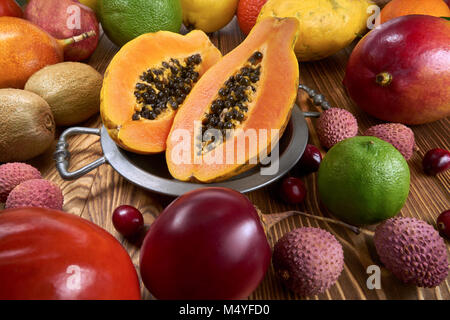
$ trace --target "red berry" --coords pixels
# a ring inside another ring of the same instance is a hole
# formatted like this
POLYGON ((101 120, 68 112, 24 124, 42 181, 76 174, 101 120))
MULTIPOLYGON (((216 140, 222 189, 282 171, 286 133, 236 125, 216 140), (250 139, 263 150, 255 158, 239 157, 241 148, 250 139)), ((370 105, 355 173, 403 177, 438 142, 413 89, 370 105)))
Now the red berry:
POLYGON ((437 220, 437 226, 439 231, 448 238, 450 239, 450 210, 446 210, 440 214, 437 220))
POLYGON ((450 152, 446 150, 438 148, 436 148, 428 151, 425 155, 422 162, 424 171, 429 175, 435 175, 446 170, 450 168, 450 152))
POLYGON ((322 155, 320 151, 316 146, 309 144, 308 144, 298 164, 299 169, 303 172, 305 173, 309 173, 316 172, 319 168, 320 164, 322 160, 322 155))
POLYGON ((142 215, 140 211, 133 207, 128 205, 121 205, 114 210, 112 218, 113 224, 116 230, 124 236, 129 237, 134 235, 138 233, 144 224, 144 220, 142 215))
POLYGON ((306 194, 306 189, 303 182, 299 179, 294 177, 287 177, 282 181, 281 190, 281 196, 285 202, 292 204, 298 204, 303 202, 305 198, 306 194))

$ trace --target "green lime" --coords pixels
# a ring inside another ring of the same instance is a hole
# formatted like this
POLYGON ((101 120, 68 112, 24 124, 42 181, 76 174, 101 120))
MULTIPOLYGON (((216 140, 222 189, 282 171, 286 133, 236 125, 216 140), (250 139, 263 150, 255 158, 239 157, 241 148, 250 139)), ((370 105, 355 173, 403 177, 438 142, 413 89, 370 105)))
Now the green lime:
POLYGON ((405 203, 409 192, 410 178, 409 168, 404 158, 399 151, 390 144, 380 139, 374 137, 358 136, 341 141, 330 149, 320 164, 318 175, 318 187, 320 198, 325 206, 337 217, 349 223, 358 225, 371 224, 390 218, 397 214, 405 203))
POLYGON ((182 22, 182 9, 180 0, 99 0, 97 6, 97 13, 100 19, 103 28, 109 39, 119 46, 123 45, 129 41, 143 34, 163 30, 175 32, 179 32, 182 22))

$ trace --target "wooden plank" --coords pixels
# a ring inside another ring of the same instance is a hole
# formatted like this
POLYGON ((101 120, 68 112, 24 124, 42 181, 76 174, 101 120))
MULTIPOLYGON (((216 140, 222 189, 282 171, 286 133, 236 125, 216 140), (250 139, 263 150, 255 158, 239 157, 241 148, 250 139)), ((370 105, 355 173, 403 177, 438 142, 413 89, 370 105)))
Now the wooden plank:
MULTIPOLYGON (((46 177, 61 185, 66 199, 65 210, 90 220, 109 231, 125 246, 137 268, 139 251, 136 245, 122 238, 114 229, 111 222, 112 211, 120 204, 130 204, 137 207, 144 213, 146 222, 151 223, 159 213, 172 199, 139 189, 122 178, 109 165, 104 165, 80 179, 70 182, 63 181, 56 172, 50 151, 33 161, 46 177)), ((368 290, 366 286, 367 275, 365 271, 368 265, 379 262, 374 249, 372 240, 366 236, 357 236, 342 228, 305 218, 292 217, 275 225, 271 231, 269 239, 271 246, 282 235, 299 226, 312 226, 325 228, 334 234, 344 245, 345 268, 337 284, 324 293, 312 299, 450 299, 449 279, 437 289, 418 289, 412 286, 404 286, 383 268, 382 277, 382 290, 368 290)), ((450 148, 449 141, 449 118, 434 123, 413 127, 419 150, 409 162, 412 177, 410 196, 400 215, 421 218, 432 224, 439 213, 449 208, 449 199, 450 171, 435 177, 424 176, 421 167, 421 159, 425 152, 432 147, 450 148)), ((361 131, 379 122, 361 111, 350 101, 342 85, 346 62, 351 51, 352 46, 329 58, 317 62, 301 63, 300 68, 301 82, 324 94, 333 106, 345 108, 351 111, 358 119, 361 131)), ((330 216, 318 199, 315 173, 301 178, 308 188, 308 195, 304 204, 297 206, 287 206, 275 196, 278 192, 277 184, 248 194, 251 201, 265 213, 274 213, 292 209, 296 209, 319 215, 330 216)), ((72 169, 80 167, 94 160, 101 155, 101 148, 96 136, 77 136, 70 139, 70 150, 72 154, 72 169)), ((272 266, 264 280, 255 292, 251 295, 249 299, 299 299, 301 298, 285 289, 276 278, 272 266)), ((229 26, 217 33, 211 34, 211 39, 223 53, 229 52, 244 38, 234 20, 229 26)), ((104 35, 99 46, 89 63, 102 73, 117 49, 104 35)), ((310 143, 319 145, 315 127, 315 120, 307 119, 310 130, 310 143)), ((314 109, 302 92, 299 97, 299 103, 302 110, 314 109)), ((84 125, 97 128, 101 122, 97 116, 84 125)), ((144 298, 152 298, 148 291, 143 288, 144 298)), ((291 174, 296 174, 294 169, 291 174)))

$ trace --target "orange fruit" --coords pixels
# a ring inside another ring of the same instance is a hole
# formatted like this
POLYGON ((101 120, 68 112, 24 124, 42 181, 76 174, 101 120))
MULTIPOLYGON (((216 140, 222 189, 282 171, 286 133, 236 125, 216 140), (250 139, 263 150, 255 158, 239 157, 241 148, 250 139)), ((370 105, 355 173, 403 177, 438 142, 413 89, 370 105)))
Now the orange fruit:
POLYGON ((380 17, 380 22, 383 23, 394 18, 401 16, 407 15, 418 14, 429 15, 439 17, 450 17, 450 10, 445 1, 443 0, 392 0, 381 10, 380 17))
POLYGON ((238 5, 237 14, 238 21, 240 28, 244 34, 248 34, 256 23, 256 21, 262 7, 269 0, 240 0, 238 5))

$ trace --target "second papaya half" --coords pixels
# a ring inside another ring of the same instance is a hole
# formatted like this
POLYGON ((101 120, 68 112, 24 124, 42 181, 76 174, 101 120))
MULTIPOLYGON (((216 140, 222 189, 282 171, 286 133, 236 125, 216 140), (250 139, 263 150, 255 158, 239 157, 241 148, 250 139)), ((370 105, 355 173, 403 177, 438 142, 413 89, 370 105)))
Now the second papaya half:
POLYGON ((298 21, 294 18, 267 18, 256 25, 244 42, 208 70, 195 86, 183 105, 176 115, 167 142, 166 158, 169 170, 174 178, 184 181, 211 182, 225 180, 246 170, 257 164, 264 154, 268 154, 281 136, 290 117, 297 93, 299 74, 298 64, 294 51, 298 27, 298 21))

